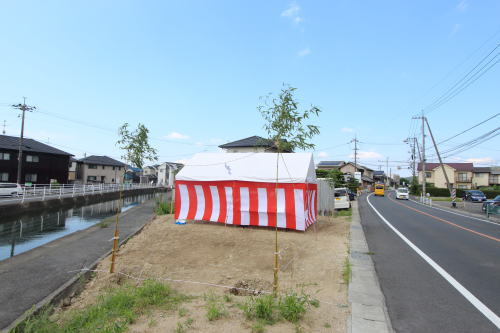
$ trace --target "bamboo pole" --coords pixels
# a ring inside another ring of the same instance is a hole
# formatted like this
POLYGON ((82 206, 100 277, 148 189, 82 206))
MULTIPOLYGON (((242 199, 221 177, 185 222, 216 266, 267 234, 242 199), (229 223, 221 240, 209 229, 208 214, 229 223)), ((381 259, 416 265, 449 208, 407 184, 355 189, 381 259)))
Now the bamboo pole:
POLYGON ((113 240, 112 254, 111 259, 110 273, 114 273, 115 269, 116 259, 116 255, 118 251, 119 239, 119 219, 121 211, 121 205, 123 190, 123 183, 120 188, 119 197, 119 201, 117 207, 117 211, 115 223, 115 228, 113 240))
POLYGON ((274 267, 273 290, 273 297, 277 297, 278 289, 278 274, 279 266, 278 253, 279 255, 278 248, 278 193, 278 188, 279 176, 278 172, 279 168, 279 155, 280 153, 278 148, 276 167, 276 181, 275 192, 276 208, 275 231, 275 244, 274 263, 274 267))

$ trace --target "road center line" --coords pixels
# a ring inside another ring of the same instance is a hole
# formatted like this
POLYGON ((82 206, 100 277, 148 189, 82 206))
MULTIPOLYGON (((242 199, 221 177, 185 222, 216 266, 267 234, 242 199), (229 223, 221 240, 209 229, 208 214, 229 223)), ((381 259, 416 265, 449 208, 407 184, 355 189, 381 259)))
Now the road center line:
POLYGON ((454 223, 445 219, 438 217, 420 210, 409 206, 399 202, 395 200, 388 196, 389 200, 393 201, 395 203, 415 211, 419 213, 430 217, 442 222, 446 223, 455 227, 478 235, 495 241, 500 242, 500 239, 480 232, 470 229, 454 223))
POLYGON ((440 266, 409 240, 390 223, 372 204, 369 199, 373 194, 367 195, 367 202, 374 211, 382 220, 388 226, 411 248, 434 269, 463 296, 478 310, 500 330, 500 318, 484 304, 471 293, 448 273, 440 266))

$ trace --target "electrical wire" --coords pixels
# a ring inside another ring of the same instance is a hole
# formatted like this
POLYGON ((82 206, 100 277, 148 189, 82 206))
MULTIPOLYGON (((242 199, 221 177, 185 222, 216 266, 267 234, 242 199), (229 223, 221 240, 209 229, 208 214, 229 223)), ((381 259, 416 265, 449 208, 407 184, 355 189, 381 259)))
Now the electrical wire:
POLYGON ((426 107, 424 109, 424 113, 428 113, 438 108, 453 98, 473 83, 498 63, 498 61, 494 61, 500 53, 498 53, 485 64, 477 71, 475 70, 484 63, 500 46, 500 44, 498 44, 484 57, 468 72, 451 87, 447 90, 439 97, 426 107), (493 64, 488 67, 488 65, 493 62, 493 64))

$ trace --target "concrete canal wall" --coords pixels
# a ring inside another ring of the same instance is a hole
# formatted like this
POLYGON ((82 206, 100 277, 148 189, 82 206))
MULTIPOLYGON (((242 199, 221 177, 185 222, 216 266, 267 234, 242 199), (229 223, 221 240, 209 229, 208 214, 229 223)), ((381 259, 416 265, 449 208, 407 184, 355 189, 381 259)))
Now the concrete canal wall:
MULTIPOLYGON (((30 200, 23 203, 19 202, 7 203, 2 204, 0 200, 0 224, 3 218, 15 217, 21 213, 32 213, 45 210, 59 208, 63 209, 76 206, 80 206, 118 199, 121 196, 119 191, 114 192, 109 192, 81 195, 73 197, 69 196, 64 196, 60 198, 47 198, 44 200, 30 200)), ((164 192, 170 192, 170 189, 159 187, 161 188, 145 188, 125 190, 122 194, 125 197, 164 192)))

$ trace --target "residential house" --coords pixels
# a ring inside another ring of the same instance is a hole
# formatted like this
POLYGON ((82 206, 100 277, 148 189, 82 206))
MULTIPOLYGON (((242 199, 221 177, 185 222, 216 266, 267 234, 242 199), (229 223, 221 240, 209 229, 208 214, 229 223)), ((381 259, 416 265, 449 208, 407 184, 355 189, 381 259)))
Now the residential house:
POLYGON ((174 186, 174 177, 177 172, 183 167, 183 164, 169 162, 165 162, 161 164, 160 164, 158 168, 158 174, 157 185, 160 186, 170 187, 170 188, 174 186))
POLYGON ((78 160, 72 157, 70 157, 69 167, 68 172, 68 183, 72 183, 75 182, 76 178, 76 174, 77 168, 78 160))
POLYGON ((130 166, 129 164, 126 168, 125 174, 124 177, 126 183, 140 183, 140 178, 142 175, 142 169, 130 166))
POLYGON ((490 180, 491 168, 489 167, 473 167, 473 182, 474 188, 477 188, 486 187, 490 185, 490 180))
MULTIPOLYGON (((70 158, 73 155, 48 145, 32 139, 24 138, 22 150, 22 165, 21 182, 35 184, 47 184, 55 182, 65 185, 68 181, 68 169, 70 158)), ((0 182, 17 182, 19 137, 0 135, 0 182)))
POLYGON ((83 183, 123 183, 126 168, 126 164, 106 156, 101 156, 93 155, 81 159, 78 161, 77 172, 77 179, 83 183))
MULTIPOLYGON (((452 186, 459 189, 471 189, 473 182, 473 169, 474 171, 473 163, 444 163, 445 172, 452 186)), ((419 184, 422 184, 424 179, 428 183, 430 183, 439 188, 447 188, 446 180, 440 163, 426 163, 425 172, 425 176, 422 169, 422 163, 419 163, 417 169, 419 174, 418 178, 419 180, 419 184)))
POLYGON ((494 166, 490 168, 489 185, 490 186, 500 185, 500 167, 496 166, 494 166))
MULTIPOLYGON (((276 146, 271 140, 263 138, 259 136, 252 136, 247 138, 224 144, 218 147, 224 149, 228 153, 237 153, 260 152, 270 152, 274 153, 278 151, 276 146)), ((286 153, 290 153, 294 151, 288 150, 282 151, 286 153)))
POLYGON ((380 170, 375 170, 377 171, 373 171, 373 176, 374 182, 384 184, 386 183, 387 178, 384 171, 380 170))
POLYGON ((349 174, 353 177, 358 179, 363 187, 364 188, 370 189, 374 183, 373 174, 373 170, 367 167, 363 166, 359 164, 355 164, 351 162, 347 162, 342 165, 339 170, 345 174, 349 174))
POLYGON ((141 178, 141 183, 157 183, 158 179, 158 173, 159 165, 154 165, 150 166, 147 166, 143 168, 143 172, 141 178))
POLYGON ((316 165, 317 169, 326 169, 324 170, 338 169, 344 165, 346 163, 343 161, 321 161, 316 165))

